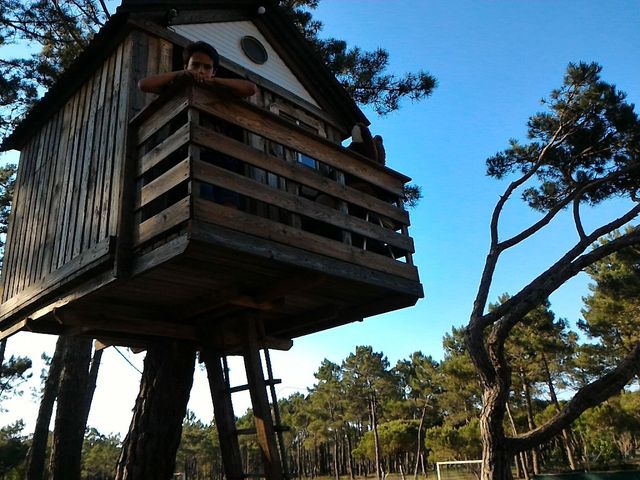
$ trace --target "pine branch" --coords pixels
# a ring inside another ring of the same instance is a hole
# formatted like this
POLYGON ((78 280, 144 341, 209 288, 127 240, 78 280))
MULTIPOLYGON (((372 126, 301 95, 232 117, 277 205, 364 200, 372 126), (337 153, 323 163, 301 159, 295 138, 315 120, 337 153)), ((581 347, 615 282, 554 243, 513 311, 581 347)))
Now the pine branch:
POLYGON ((620 362, 617 367, 607 374, 579 389, 573 397, 560 412, 544 425, 526 434, 509 439, 509 444, 512 451, 517 452, 525 451, 550 440, 566 428, 586 410, 601 403, 610 397, 620 392, 633 377, 640 374, 640 344, 638 344, 629 355, 620 362))

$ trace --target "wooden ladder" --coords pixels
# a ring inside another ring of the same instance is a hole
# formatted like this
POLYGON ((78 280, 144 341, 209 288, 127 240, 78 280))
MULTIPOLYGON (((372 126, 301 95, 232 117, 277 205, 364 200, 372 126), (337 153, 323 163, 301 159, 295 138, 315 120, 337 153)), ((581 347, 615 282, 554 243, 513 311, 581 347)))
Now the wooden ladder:
POLYGON ((227 480, 242 480, 248 478, 264 478, 268 480, 284 480, 288 478, 286 464, 286 455, 280 414, 277 401, 275 387, 281 380, 274 379, 268 347, 263 349, 267 375, 265 379, 258 337, 259 322, 247 322, 246 344, 242 345, 238 355, 243 357, 248 384, 230 387, 227 354, 208 349, 202 351, 202 359, 206 366, 214 409, 214 415, 218 432, 224 469, 227 480), (244 472, 239 440, 240 435, 256 435, 262 458, 263 472, 244 472), (244 429, 237 429, 231 394, 249 390, 256 428, 244 429))

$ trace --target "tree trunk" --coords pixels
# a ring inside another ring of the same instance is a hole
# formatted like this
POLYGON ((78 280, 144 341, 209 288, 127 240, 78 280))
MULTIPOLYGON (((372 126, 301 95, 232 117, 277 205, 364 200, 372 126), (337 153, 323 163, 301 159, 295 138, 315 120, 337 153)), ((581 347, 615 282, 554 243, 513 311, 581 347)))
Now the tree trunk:
MULTIPOLYGON (((530 389, 530 384, 528 379, 524 373, 521 373, 521 378, 523 386, 523 392, 525 397, 526 403, 526 409, 528 425, 530 431, 534 430, 536 426, 533 413, 532 403, 530 389)), ((539 454, 538 447, 534 447, 531 449, 532 457, 532 461, 533 471, 534 475, 540 475, 539 454)))
POLYGON ((81 455, 86 425, 86 420, 84 413, 87 389, 89 378, 89 363, 91 358, 92 340, 78 337, 68 337, 63 357, 63 364, 59 387, 50 468, 50 480, 79 480, 81 469, 81 455))
POLYGON ((334 432, 334 478, 338 480, 340 479, 339 466, 339 461, 338 440, 338 431, 334 432))
MULTIPOLYGON (((519 478, 524 478, 525 480, 529 480, 529 473, 527 468, 527 464, 524 456, 524 452, 520 452, 516 457, 516 468, 517 474, 519 478)), ((510 422, 514 436, 518 435, 517 429, 508 403, 507 401, 506 408, 506 412, 510 422)))
POLYGON ((86 426, 97 382, 97 378, 101 361, 103 350, 95 350, 90 366, 88 380, 86 387, 86 393, 84 403, 84 407, 82 412, 84 425, 86 426))
POLYGON ((482 461, 482 480, 513 480, 511 468, 513 460, 513 452, 509 451, 504 433, 503 426, 507 389, 500 385, 485 389, 483 396, 483 404, 480 417, 480 427, 483 450, 482 461))
POLYGON ((346 436, 348 452, 348 460, 349 472, 350 480, 355 480, 355 476, 353 456, 353 450, 352 445, 351 438, 348 432, 347 431, 346 436))
POLYGON ((46 460, 46 451, 49 433, 49 427, 53 411, 55 400, 58 394, 58 390, 63 363, 63 358, 67 342, 66 337, 60 336, 57 341, 56 346, 51 362, 43 390, 31 445, 27 455, 25 480, 43 480, 46 460))
POLYGON ((139 394, 137 398, 129 431, 124 441, 117 467, 115 480, 168 480, 173 477, 176 453, 180 442, 183 419, 185 415, 193 378, 195 359, 195 350, 190 346, 176 342, 169 344, 158 344, 149 348, 145 359, 139 394))
POLYGON ((371 398, 369 402, 370 406, 371 423, 373 431, 374 436, 375 458, 376 479, 379 480, 381 479, 381 461, 379 440, 377 428, 376 403, 375 398, 371 398))
MULTIPOLYGON (((575 451, 570 428, 567 428, 562 431, 563 442, 568 462, 571 470, 573 471, 577 470, 577 465, 575 459, 575 451)), ((555 406, 559 413, 561 409, 555 390, 555 388, 546 357, 543 353, 541 357, 549 391, 551 401, 555 406)))
POLYGON ((424 405, 422 409, 419 425, 417 437, 417 448, 415 465, 414 472, 414 480, 417 480, 418 474, 419 464, 421 456, 422 444, 422 431, 426 414, 427 405, 424 405))

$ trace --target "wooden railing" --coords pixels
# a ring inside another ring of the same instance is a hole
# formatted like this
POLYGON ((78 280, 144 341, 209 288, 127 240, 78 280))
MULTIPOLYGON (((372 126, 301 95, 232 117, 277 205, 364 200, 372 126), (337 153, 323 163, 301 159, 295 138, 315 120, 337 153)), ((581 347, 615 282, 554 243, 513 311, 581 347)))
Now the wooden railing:
POLYGON ((417 272, 412 263, 413 241, 408 235, 409 217, 401 202, 402 189, 408 178, 314 134, 270 112, 243 101, 225 96, 208 88, 189 84, 180 86, 158 98, 131 122, 132 158, 135 165, 135 200, 131 214, 133 219, 132 247, 141 249, 154 244, 189 221, 205 222, 282 244, 411 279, 417 279, 417 272))

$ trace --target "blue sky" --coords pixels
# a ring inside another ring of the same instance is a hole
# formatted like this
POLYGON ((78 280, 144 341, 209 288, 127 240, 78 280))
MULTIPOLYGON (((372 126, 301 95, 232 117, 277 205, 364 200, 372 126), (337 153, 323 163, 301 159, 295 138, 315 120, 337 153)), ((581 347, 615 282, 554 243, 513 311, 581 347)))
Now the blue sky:
MULTIPOLYGON (((323 0, 315 14, 325 25, 322 35, 339 37, 366 50, 381 47, 389 50, 391 72, 400 74, 423 69, 434 75, 440 83, 431 98, 418 103, 405 102, 399 111, 382 118, 367 110, 374 133, 384 136, 388 166, 411 176, 423 189, 424 198, 412 215, 411 233, 417 245, 415 258, 427 296, 414 307, 295 340, 292 351, 273 354, 276 376, 284 380, 278 392, 282 397, 313 384, 313 373, 324 357, 338 363, 359 345, 371 345, 388 356, 392 364, 417 350, 442 358, 442 335, 466 323, 486 254, 490 211, 506 184, 485 176, 484 160, 506 146, 509 137, 524 139, 526 119, 541 108, 539 100, 560 84, 568 61, 598 61, 603 67, 603 78, 618 85, 638 105, 640 98, 640 1, 539 1, 323 0)), ((514 293, 559 256, 576 239, 569 222, 556 222, 541 236, 504 257, 495 279, 491 299, 504 292, 514 293)), ((89 423, 105 432, 126 430, 137 389, 138 375, 112 348, 106 352, 96 397, 89 423), (117 385, 118 399, 110 394, 117 385)), ((587 279, 579 276, 551 298, 553 311, 574 322, 578 319, 587 279)), ((53 347, 53 340, 22 333, 9 341, 9 353, 27 353, 37 358, 43 349, 53 347)), ((536 216, 515 200, 507 210, 503 227, 505 235, 534 221, 536 216)), ((203 373, 198 371, 190 407, 206 421, 212 414, 203 373)), ((607 218, 624 207, 621 201, 587 212, 591 222, 607 218)), ((125 353, 139 366, 143 356, 125 353)), ((16 417, 25 410, 7 405, 16 417)))

